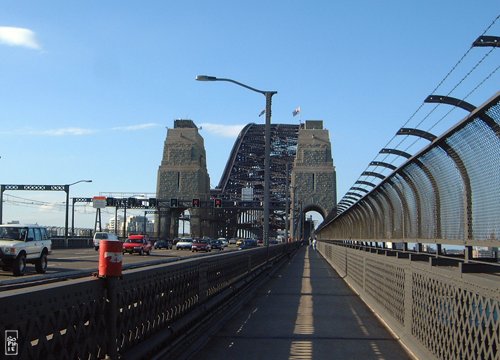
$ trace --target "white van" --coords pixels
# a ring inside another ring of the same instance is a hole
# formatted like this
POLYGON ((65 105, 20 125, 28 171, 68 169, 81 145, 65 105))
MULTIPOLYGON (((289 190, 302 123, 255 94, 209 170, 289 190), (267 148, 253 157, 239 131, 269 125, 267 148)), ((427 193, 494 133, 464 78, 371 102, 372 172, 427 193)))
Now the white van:
POLYGON ((99 250, 99 246, 100 240, 106 240, 115 241, 119 241, 119 240, 116 234, 112 233, 104 232, 97 232, 94 234, 93 241, 95 250, 97 251, 99 250))

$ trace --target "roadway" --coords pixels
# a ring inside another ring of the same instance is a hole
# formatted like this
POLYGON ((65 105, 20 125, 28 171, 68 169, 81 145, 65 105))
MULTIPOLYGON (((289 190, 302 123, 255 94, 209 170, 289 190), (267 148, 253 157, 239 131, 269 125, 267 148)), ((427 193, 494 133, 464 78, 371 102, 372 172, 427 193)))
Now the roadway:
MULTIPOLYGON (((36 273, 34 264, 27 264, 25 276, 14 277, 11 271, 0 271, 0 291, 16 284, 24 284, 24 286, 46 281, 50 279, 54 281, 71 277, 79 277, 98 272, 99 258, 99 252, 93 248, 71 249, 56 249, 49 255, 47 272, 43 274, 36 273)), ((174 261, 190 257, 206 256, 218 254, 220 250, 213 250, 207 253, 202 252, 194 253, 188 250, 176 250, 175 247, 172 249, 153 249, 150 255, 124 254, 122 264, 123 268, 134 267, 140 267, 155 264, 174 261)), ((223 252, 238 250, 236 245, 230 245, 223 250, 223 252)))

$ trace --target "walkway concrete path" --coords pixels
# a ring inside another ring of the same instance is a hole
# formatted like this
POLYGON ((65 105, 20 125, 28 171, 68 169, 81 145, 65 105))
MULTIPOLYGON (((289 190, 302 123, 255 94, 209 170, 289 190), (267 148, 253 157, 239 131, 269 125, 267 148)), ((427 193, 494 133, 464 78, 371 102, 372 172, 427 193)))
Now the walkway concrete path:
POLYGON ((241 311, 222 327, 218 333, 211 337, 208 344, 191 358, 197 360, 259 360, 270 359, 274 360, 289 359, 411 359, 399 343, 385 328, 378 319, 344 282, 315 249, 303 246, 289 262, 278 271, 274 277, 258 290, 255 298, 250 298, 241 311))

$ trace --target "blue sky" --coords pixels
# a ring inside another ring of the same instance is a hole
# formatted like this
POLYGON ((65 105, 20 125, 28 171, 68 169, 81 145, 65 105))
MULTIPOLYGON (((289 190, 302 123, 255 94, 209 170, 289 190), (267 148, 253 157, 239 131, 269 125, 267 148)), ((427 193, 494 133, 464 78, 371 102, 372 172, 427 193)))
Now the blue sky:
MULTIPOLYGON (((154 192, 167 128, 178 118, 190 118, 202 129, 212 187, 217 185, 238 132, 247 123, 264 121, 257 116, 264 107, 265 97, 228 83, 196 82, 195 75, 205 74, 234 79, 259 89, 279 91, 273 98, 273 123, 295 123, 311 119, 323 121, 330 134, 337 175, 339 199, 353 184, 382 147, 400 142, 392 136, 405 123, 439 134, 465 116, 465 112, 458 109, 442 120, 437 112, 427 116, 433 106, 425 105, 413 116, 424 100, 459 61, 458 66, 438 88, 437 93, 446 94, 480 105, 499 90, 499 50, 481 60, 490 49, 476 48, 467 53, 473 41, 484 32, 500 13, 499 0, 391 1, 310 1, 258 0, 241 2, 220 0, 206 1, 12 1, 0 0, 0 184, 69 184, 84 178, 94 181, 71 186, 71 196, 91 197, 105 192, 144 193, 154 192), (293 118, 292 111, 300 105, 301 115, 293 118)), ((3 219, 62 226, 64 222, 64 192, 4 192, 3 219)), ((91 207, 78 206, 75 226, 93 226, 95 213, 91 207)), ((500 19, 485 34, 500 36, 500 19)), ((416 151, 423 144, 414 144, 410 149, 416 151)))

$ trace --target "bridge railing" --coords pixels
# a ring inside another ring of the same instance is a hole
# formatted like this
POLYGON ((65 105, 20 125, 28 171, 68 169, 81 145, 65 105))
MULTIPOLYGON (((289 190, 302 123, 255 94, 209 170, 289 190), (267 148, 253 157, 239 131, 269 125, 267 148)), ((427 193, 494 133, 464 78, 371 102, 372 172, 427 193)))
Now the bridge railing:
POLYGON ((404 253, 322 241, 318 243, 318 249, 331 265, 373 310, 385 321, 395 334, 419 359, 497 359, 500 349, 500 293, 497 275, 460 274, 455 268, 434 266, 432 261, 422 262, 420 256, 413 257, 404 253))
POLYGON ((252 279, 297 248, 296 242, 263 248, 200 257, 177 262, 124 271, 122 279, 104 279, 92 278, 73 280, 25 289, 0 292, 0 333, 4 334, 6 330, 17 331, 18 355, 20 359, 101 359, 106 357, 117 358, 126 354, 128 358, 151 358, 150 354, 166 347, 171 341, 188 330, 247 285, 252 279))
POLYGON ((63 237, 51 237, 52 245, 52 249, 77 248, 90 248, 94 246, 92 237, 69 237, 67 240, 63 237))
POLYGON ((425 148, 396 169, 379 184, 344 211, 325 222, 317 232, 319 239, 345 240, 363 244, 372 243, 382 243, 384 247, 391 247, 406 250, 413 245, 420 252, 425 244, 436 244, 437 252, 440 256, 442 245, 463 246, 465 250, 465 260, 471 259, 473 247, 489 247, 492 251, 491 257, 499 257, 494 252, 500 245, 500 92, 480 107, 477 108, 451 129, 441 136, 436 138, 425 148))

